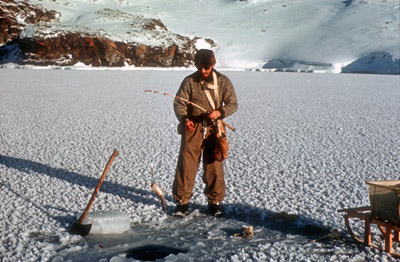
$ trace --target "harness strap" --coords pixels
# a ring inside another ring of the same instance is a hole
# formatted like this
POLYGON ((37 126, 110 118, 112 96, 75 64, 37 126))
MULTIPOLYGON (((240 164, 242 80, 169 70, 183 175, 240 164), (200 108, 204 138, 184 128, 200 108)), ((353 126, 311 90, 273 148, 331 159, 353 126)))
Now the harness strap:
POLYGON ((216 102, 215 104, 214 101, 215 100, 213 100, 209 90, 203 87, 203 88, 211 106, 213 109, 214 110, 218 108, 219 108, 219 94, 218 85, 217 76, 215 72, 213 70, 212 76, 213 74, 213 80, 214 84, 213 88, 207 87, 214 90, 214 94, 216 102))
MULTIPOLYGON (((218 82, 216 74, 214 70, 212 74, 213 76, 213 87, 207 86, 207 88, 204 87, 204 85, 202 85, 204 91, 211 106, 213 110, 215 110, 220 107, 219 95, 218 82), (216 102, 215 104, 213 100, 209 90, 207 89, 213 89, 214 91, 214 95, 216 102)), ((220 126, 219 128, 220 122, 219 120, 216 121, 218 128, 218 134, 220 138, 222 136, 222 132, 220 126)), ((203 121, 203 125, 207 125, 207 121, 203 121)))

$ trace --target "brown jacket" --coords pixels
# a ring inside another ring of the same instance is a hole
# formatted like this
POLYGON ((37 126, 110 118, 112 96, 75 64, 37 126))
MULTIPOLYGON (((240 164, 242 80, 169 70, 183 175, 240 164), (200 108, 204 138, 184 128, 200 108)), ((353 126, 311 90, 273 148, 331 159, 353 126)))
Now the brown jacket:
MULTIPOLYGON (((200 106, 209 112, 204 112, 204 111, 179 99, 174 99, 174 111, 178 119, 182 123, 187 118, 195 122, 200 122, 213 110, 201 85, 198 71, 188 76, 183 80, 179 89, 176 94, 178 96, 186 99, 200 106)), ((219 95, 220 100, 218 104, 222 105, 218 109, 221 113, 221 119, 225 118, 233 114, 237 110, 238 106, 236 94, 231 82, 226 76, 214 70, 216 72, 217 76, 219 95)), ((214 100, 215 100, 214 92, 210 92, 214 100)))

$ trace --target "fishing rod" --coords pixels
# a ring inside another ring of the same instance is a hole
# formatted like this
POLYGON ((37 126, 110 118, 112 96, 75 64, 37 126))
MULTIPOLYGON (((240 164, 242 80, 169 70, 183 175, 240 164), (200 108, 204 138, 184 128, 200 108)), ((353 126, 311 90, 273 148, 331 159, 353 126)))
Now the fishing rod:
MULTIPOLYGON (((162 92, 154 90, 144 90, 144 92, 148 92, 165 95, 166 96, 170 96, 181 100, 188 104, 190 104, 204 111, 204 112, 209 113, 207 110, 200 106, 192 102, 187 99, 174 95, 164 92, 162 92)), ((226 123, 222 120, 219 121, 223 122, 221 123, 233 131, 235 131, 235 128, 230 125, 226 123)))

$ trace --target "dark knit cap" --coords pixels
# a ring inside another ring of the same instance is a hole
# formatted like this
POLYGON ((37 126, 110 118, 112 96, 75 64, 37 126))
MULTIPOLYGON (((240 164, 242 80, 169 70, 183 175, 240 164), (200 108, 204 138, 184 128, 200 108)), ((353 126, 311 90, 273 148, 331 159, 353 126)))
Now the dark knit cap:
POLYGON ((215 64, 216 62, 216 60, 213 51, 208 49, 201 49, 196 53, 195 58, 195 65, 198 66, 211 66, 215 64))

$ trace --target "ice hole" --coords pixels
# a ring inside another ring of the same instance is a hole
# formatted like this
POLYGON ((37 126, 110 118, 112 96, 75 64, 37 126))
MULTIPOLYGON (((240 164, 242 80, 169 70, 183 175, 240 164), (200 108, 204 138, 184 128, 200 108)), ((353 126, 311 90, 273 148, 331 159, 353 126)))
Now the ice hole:
POLYGON ((127 258, 131 258, 142 261, 156 261, 157 259, 161 259, 167 257, 167 256, 172 254, 176 255, 180 253, 185 253, 188 251, 182 249, 165 246, 159 245, 144 245, 146 246, 142 246, 130 249, 126 251, 127 257, 127 258))

